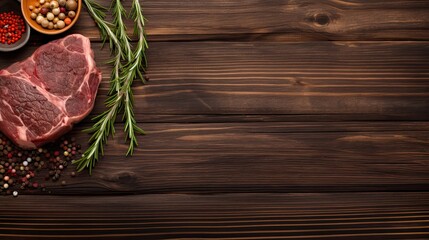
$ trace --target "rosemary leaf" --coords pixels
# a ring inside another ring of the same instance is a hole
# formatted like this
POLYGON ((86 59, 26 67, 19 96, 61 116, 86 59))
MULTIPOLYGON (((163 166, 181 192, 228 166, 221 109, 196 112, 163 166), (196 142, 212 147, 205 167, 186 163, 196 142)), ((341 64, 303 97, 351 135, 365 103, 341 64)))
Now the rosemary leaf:
POLYGON ((134 80, 137 76, 144 82, 143 74, 147 63, 145 51, 148 47, 144 30, 144 19, 139 1, 133 0, 131 15, 134 21, 135 25, 134 29, 139 38, 136 48, 132 51, 130 40, 126 32, 126 27, 123 19, 127 14, 120 0, 112 0, 112 7, 111 5, 113 19, 112 23, 105 21, 106 9, 92 0, 83 0, 87 7, 88 11, 100 30, 101 37, 104 43, 108 41, 113 58, 110 62, 113 64, 110 83, 109 96, 105 103, 107 110, 93 119, 95 122, 93 126, 85 131, 92 134, 90 141, 90 145, 81 158, 73 162, 77 167, 78 172, 88 168, 90 175, 98 159, 104 155, 104 146, 107 142, 109 137, 115 133, 115 121, 119 113, 123 111, 124 130, 126 134, 126 138, 129 142, 129 147, 126 155, 131 155, 138 144, 136 134, 144 134, 143 130, 137 126, 133 109, 133 95, 131 87, 134 80))

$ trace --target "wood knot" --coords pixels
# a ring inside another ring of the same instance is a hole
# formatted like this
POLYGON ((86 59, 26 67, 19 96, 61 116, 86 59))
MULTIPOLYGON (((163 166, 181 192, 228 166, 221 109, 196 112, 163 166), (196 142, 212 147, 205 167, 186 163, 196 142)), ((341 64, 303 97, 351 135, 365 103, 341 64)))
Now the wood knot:
POLYGON ((330 16, 328 14, 322 13, 320 14, 315 14, 312 19, 315 24, 321 26, 325 26, 330 24, 331 20, 330 16))
POLYGON ((292 81, 292 85, 297 86, 306 86, 307 84, 299 78, 293 78, 292 81))
POLYGON ((105 177, 103 177, 103 179, 109 182, 112 182, 116 184, 127 185, 131 185, 138 181, 135 173, 127 171, 122 171, 105 177))

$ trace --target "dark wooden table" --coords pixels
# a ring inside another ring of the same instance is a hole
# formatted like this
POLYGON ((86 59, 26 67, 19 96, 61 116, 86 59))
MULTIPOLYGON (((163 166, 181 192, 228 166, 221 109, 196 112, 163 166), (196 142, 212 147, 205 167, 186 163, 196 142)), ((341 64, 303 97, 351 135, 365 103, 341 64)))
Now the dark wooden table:
MULTIPOLYGON (((429 239, 429 0, 352 0, 243 0, 147 0, 142 2, 148 22, 147 31, 150 42, 148 75, 151 79, 148 85, 135 84, 136 115, 139 123, 149 134, 139 137, 141 145, 130 159, 123 157, 126 147, 121 132, 109 144, 106 155, 98 165, 91 177, 84 173, 75 178, 64 177, 68 184, 63 187, 53 183, 49 186, 51 194, 21 194, 18 198, 4 197, 0 199, 0 239, 60 239, 65 238, 88 239, 333 239, 429 239)), ((105 63, 109 58, 109 49, 102 49, 97 29, 85 11, 76 27, 67 33, 80 33, 91 38, 97 62, 104 75, 93 116, 104 110, 103 101, 107 92, 110 66, 105 63)), ((61 36, 47 37, 33 32, 30 43, 25 49, 9 54, 0 54, 0 68, 29 56, 40 45, 61 36)), ((72 131, 81 143, 90 137, 80 131, 92 124, 88 117, 72 131)), ((129 10, 130 0, 123 2, 129 10)), ((107 6, 109 0, 98 0, 107 6)))

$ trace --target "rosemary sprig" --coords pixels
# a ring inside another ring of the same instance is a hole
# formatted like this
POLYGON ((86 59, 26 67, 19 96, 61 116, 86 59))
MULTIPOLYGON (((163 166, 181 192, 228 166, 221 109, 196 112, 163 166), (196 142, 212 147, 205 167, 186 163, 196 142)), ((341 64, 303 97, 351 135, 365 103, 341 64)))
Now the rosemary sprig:
POLYGON ((121 79, 120 74, 123 69, 122 60, 130 62, 132 58, 132 54, 130 40, 126 32, 126 26, 124 23, 123 18, 126 13, 124 8, 120 0, 112 0, 111 6, 113 18, 113 26, 115 34, 120 46, 123 53, 122 58, 114 58, 112 62, 114 67, 111 78, 110 86, 109 95, 117 94, 120 90, 121 86, 121 79))
POLYGON ((134 19, 134 34, 138 36, 139 38, 136 48, 134 52, 134 56, 137 60, 135 67, 135 72, 136 70, 138 74, 138 76, 142 81, 145 85, 145 79, 142 74, 144 72, 147 65, 147 59, 145 53, 146 49, 148 49, 148 45, 145 34, 145 19, 143 15, 141 6, 139 0, 133 0, 131 11, 131 18, 134 19))
MULTIPOLYGON (((77 170, 80 171, 88 167, 90 175, 96 162, 99 158, 99 153, 104 154, 103 146, 107 141, 109 136, 115 134, 114 121, 116 117, 117 107, 119 111, 120 105, 110 109, 110 111, 106 111, 92 119, 98 121, 90 128, 83 131, 93 134, 90 139, 91 145, 84 153, 81 158, 72 162, 77 165, 77 170)), ((112 29, 113 25, 105 20, 106 13, 107 9, 92 0, 83 0, 86 6, 90 15, 93 19, 100 30, 101 37, 103 44, 107 41, 109 41, 109 46, 114 56, 112 60, 114 64, 111 79, 111 86, 115 86, 119 91, 120 85, 116 84, 119 83, 120 66, 115 63, 119 63, 124 56, 120 43, 112 29)), ((106 104, 112 101, 112 95, 106 100, 106 104)))
POLYGON ((111 6, 113 18, 113 23, 116 35, 117 38, 121 46, 126 58, 126 61, 131 61, 132 57, 132 53, 130 41, 126 31, 126 26, 123 20, 123 19, 126 15, 126 12, 122 4, 121 0, 113 0, 112 2, 112 6, 111 6))
POLYGON ((141 11, 141 7, 138 1, 132 5, 133 18, 137 26, 139 33, 139 39, 136 49, 132 52, 130 40, 126 32, 126 28, 123 19, 126 13, 120 0, 112 0, 112 7, 113 23, 105 22, 105 9, 97 3, 90 0, 84 0, 90 14, 96 23, 100 30, 103 42, 109 41, 109 45, 114 56, 111 62, 114 66, 111 76, 109 96, 105 103, 107 110, 93 119, 97 122, 90 128, 84 131, 93 134, 90 140, 91 144, 79 160, 74 161, 79 172, 88 167, 90 173, 98 160, 104 153, 104 145, 107 141, 109 136, 115 133, 114 123, 119 112, 124 109, 123 118, 125 124, 126 140, 130 140, 127 155, 132 154, 134 147, 138 145, 135 133, 144 134, 144 131, 138 127, 134 117, 133 104, 132 83, 137 76, 143 79, 142 71, 146 65, 146 57, 144 52, 147 48, 147 44, 144 32, 144 18, 141 11), (122 61, 126 62, 124 65, 122 61))
MULTIPOLYGON (((134 79, 138 76, 145 84, 145 80, 142 74, 145 70, 145 67, 147 63, 145 52, 148 47, 145 34, 144 28, 145 20, 141 11, 139 0, 133 0, 131 11, 131 17, 134 21, 134 34, 138 35, 139 39, 136 47, 133 53, 134 60, 125 69, 128 73, 124 79, 124 86, 130 87, 134 79)), ((125 130, 127 134, 127 137, 130 141, 129 147, 126 155, 132 154, 135 146, 139 146, 135 135, 136 132, 144 135, 144 131, 139 127, 138 127, 134 117, 133 106, 133 96, 132 91, 127 91, 125 94, 124 113, 123 118, 125 121, 125 130)))
POLYGON ((87 8, 90 15, 93 19, 97 25, 100 31, 101 37, 102 38, 104 44, 108 39, 110 44, 109 43, 110 48, 112 51, 117 50, 122 51, 120 47, 120 45, 112 29, 113 25, 113 24, 106 21, 105 20, 107 9, 93 0, 84 0, 84 2, 87 8))

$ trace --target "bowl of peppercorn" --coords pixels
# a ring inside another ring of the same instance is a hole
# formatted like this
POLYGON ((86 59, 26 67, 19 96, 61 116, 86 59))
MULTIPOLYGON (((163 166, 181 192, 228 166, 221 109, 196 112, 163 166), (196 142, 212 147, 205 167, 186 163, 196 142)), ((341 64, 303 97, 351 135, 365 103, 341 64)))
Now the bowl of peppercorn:
POLYGON ((21 10, 26 22, 35 30, 41 33, 51 35, 59 34, 64 32, 71 28, 77 21, 81 11, 82 4, 82 0, 21 0, 21 10))
POLYGON ((21 12, 20 2, 15 0, 11 0, 9 1, 0 1, 0 51, 5 52, 13 51, 18 49, 24 46, 28 42, 30 35, 30 29, 29 25, 25 22, 24 18, 21 12))

